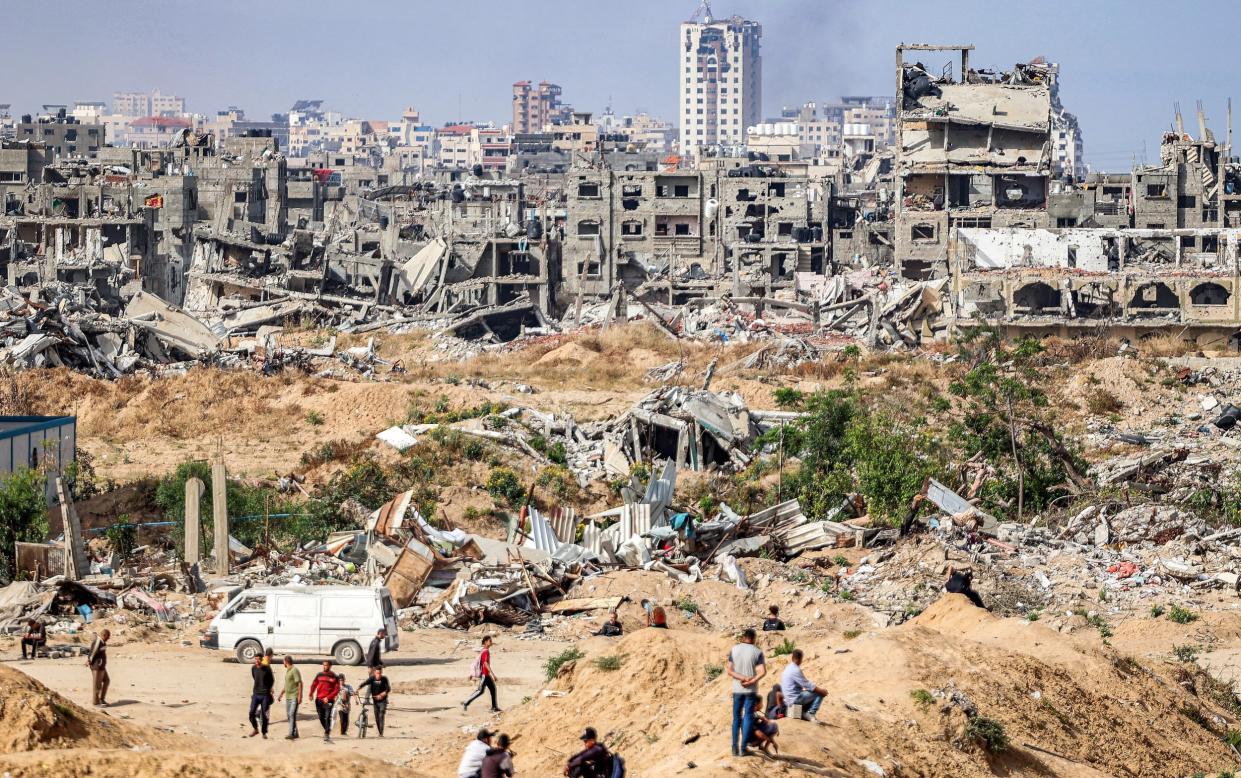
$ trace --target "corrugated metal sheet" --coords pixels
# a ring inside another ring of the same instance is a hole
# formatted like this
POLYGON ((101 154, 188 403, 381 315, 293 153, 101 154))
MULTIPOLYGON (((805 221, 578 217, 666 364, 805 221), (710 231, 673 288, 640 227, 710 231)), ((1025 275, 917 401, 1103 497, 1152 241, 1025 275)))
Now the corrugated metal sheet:
POLYGON ((591 521, 584 527, 583 532, 582 545, 589 550, 597 555, 602 556, 603 552, 602 543, 602 533, 595 522, 591 521))
POLYGON ((557 507, 550 512, 547 520, 558 539, 564 543, 572 543, 576 541, 576 533, 578 522, 575 510, 571 507, 557 507))
POLYGON ((538 511, 531 507, 528 514, 531 525, 531 532, 524 545, 535 548, 550 554, 554 554, 561 544, 551 526, 547 521, 538 511))
POLYGON ((837 546, 842 537, 853 538, 858 532, 855 528, 830 522, 821 521, 801 524, 783 533, 781 538, 787 552, 792 553, 837 546))
POLYGON ((677 477, 677 470, 676 463, 671 460, 666 460, 662 472, 658 478, 652 478, 648 484, 647 489, 642 502, 652 507, 654 515, 662 522, 664 510, 671 504, 677 477))

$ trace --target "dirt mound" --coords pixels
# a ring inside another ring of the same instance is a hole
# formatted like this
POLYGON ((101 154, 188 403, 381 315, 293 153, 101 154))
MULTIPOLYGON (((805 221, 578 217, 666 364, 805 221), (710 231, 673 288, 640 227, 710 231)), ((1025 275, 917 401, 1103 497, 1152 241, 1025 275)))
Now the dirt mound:
POLYGON ((81 707, 60 696, 32 678, 12 668, 0 665, 0 753, 8 753, 71 747, 113 748, 141 744, 162 744, 172 741, 168 736, 148 731, 81 707))
MULTIPOLYGON (((889 775, 956 776, 1100 776, 1186 775, 1231 764, 1233 755, 1220 738, 1230 718, 1208 695, 1196 696, 1193 684, 1180 684, 1180 667, 1142 664, 1101 644, 1098 636, 1065 636, 1037 623, 995 617, 951 595, 901 627, 864 633, 854 638, 794 629, 783 635, 805 651, 804 672, 830 693, 819 716, 828 726, 782 719, 780 760, 729 758, 730 680, 721 673, 731 641, 724 636, 678 629, 640 629, 617 641, 593 637, 578 644, 586 655, 571 664, 550 684, 551 696, 540 695, 502 715, 498 730, 520 735, 518 769, 529 774, 554 774, 575 746, 574 730, 595 725, 610 746, 625 756, 635 775, 678 775, 694 762, 696 775, 867 775, 866 761, 881 766, 889 775), (968 734, 967 726, 975 714, 1000 722, 1010 746, 991 754, 968 734)), ((465 740, 419 764, 436 773, 446 772, 465 740)), ((764 696, 788 662, 768 653, 769 673, 758 689, 764 696)))
POLYGON ((0 771, 10 778, 45 778, 49 776, 89 776, 93 778, 153 778, 172 775, 181 778, 249 778, 260 775, 270 778, 332 778, 343 775, 364 775, 375 778, 420 778, 424 774, 370 759, 346 756, 291 757, 269 758, 230 756, 224 759, 217 755, 152 751, 118 751, 87 749, 75 749, 0 756, 0 771))
POLYGON ((583 365, 591 363, 599 358, 599 354, 575 342, 571 341, 548 352, 539 358, 533 363, 533 367, 548 367, 562 365, 583 365))

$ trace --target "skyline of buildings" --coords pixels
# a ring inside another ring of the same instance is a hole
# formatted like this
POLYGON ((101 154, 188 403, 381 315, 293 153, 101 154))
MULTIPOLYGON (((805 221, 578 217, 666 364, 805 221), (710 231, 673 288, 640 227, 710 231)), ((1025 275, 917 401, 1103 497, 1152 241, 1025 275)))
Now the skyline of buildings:
MULTIPOLYGON (((189 113, 186 98, 157 89, 113 92, 111 106, 102 101, 77 101, 72 108, 46 104, 40 116, 23 115, 20 122, 0 108, 0 131, 12 136, 17 124, 43 123, 41 133, 50 135, 58 111, 81 123, 101 126, 105 144, 141 148, 166 147, 187 131, 209 133, 218 139, 257 134, 271 135, 284 155, 300 159, 320 151, 372 158, 376 165, 387 154, 396 154, 421 168, 428 163, 497 168, 517 148, 546 148, 559 152, 593 152, 600 137, 627 142, 647 150, 690 158, 752 151, 785 161, 853 158, 893 146, 896 123, 894 97, 848 95, 833 101, 808 100, 797 106, 782 108, 777 115, 763 114, 762 24, 739 16, 715 19, 708 0, 701 0, 695 13, 678 27, 678 125, 645 113, 617 116, 609 106, 604 112, 577 111, 563 100, 563 88, 551 80, 512 82, 508 122, 457 117, 436 126, 408 105, 398 120, 354 117, 324 108, 324 99, 297 99, 288 110, 257 120, 235 105, 210 113, 189 113)), ((1053 159, 1057 176, 1081 179, 1086 173, 1082 130, 1077 120, 1059 101, 1059 66, 1051 64, 1053 159)), ((72 146, 60 143, 57 148, 70 151, 72 146)))

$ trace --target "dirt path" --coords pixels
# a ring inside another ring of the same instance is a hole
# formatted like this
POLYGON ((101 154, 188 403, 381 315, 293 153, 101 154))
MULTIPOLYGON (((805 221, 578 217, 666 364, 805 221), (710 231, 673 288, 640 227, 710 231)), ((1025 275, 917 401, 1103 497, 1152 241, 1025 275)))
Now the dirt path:
MULTIPOLYGON (((459 705, 471 689, 468 677, 478 640, 459 632, 422 630, 401 635, 402 649, 392 655, 388 672, 394 691, 384 739, 377 739, 372 731, 365 740, 358 739, 351 721, 349 735, 324 744, 312 702, 303 702, 298 718, 302 738, 294 744, 283 739, 288 730, 283 702, 272 706, 269 740, 247 737, 251 729, 246 718, 251 684, 249 671, 221 653, 185 646, 126 644, 110 649, 111 705, 106 714, 148 726, 200 737, 209 742, 211 751, 223 755, 283 755, 322 752, 358 754, 403 765, 445 735, 464 741, 470 729, 492 722, 485 697, 464 713, 459 705)), ((500 706, 513 708, 543 685, 543 663, 567 645, 543 640, 519 640, 500 635, 493 648, 494 663, 500 682, 500 706)), ((31 676, 79 704, 90 706, 89 674, 80 659, 25 661, 9 659, 5 663, 31 676)), ((307 687, 319 668, 317 660, 297 661, 307 687)), ((348 683, 355 686, 363 677, 363 667, 343 668, 348 683)))

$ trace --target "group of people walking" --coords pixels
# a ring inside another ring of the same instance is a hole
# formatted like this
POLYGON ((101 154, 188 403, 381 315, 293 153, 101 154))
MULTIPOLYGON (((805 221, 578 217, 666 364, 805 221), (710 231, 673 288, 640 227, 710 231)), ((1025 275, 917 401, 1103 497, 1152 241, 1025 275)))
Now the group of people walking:
POLYGON ((256 656, 251 671, 253 681, 248 718, 253 730, 249 736, 268 736, 270 706, 278 699, 285 702, 288 732, 284 739, 295 740, 300 737, 297 718, 304 696, 313 700, 319 722, 323 729, 323 742, 330 742, 334 727, 338 725, 341 736, 347 735, 354 701, 373 707, 375 726, 379 736, 383 738, 391 686, 380 660, 386 633, 381 629, 371 643, 367 654, 368 676, 356 689, 347 683, 344 674, 333 671, 333 661, 323 661, 321 670, 312 680, 308 688, 304 687, 302 677, 291 656, 283 657, 284 674, 282 688, 277 699, 273 695, 275 684, 271 650, 256 656))

